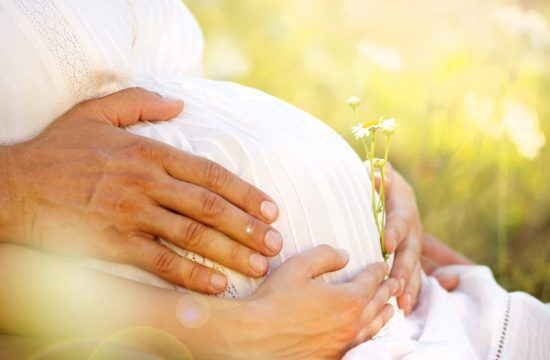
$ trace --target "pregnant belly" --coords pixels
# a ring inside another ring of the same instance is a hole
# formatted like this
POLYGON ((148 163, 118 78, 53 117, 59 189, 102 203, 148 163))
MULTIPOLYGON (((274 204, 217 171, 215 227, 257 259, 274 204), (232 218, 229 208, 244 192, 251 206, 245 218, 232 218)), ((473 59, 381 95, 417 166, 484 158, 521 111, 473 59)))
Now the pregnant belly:
MULTIPOLYGON (((273 224, 283 234, 284 246, 280 255, 270 260, 272 270, 279 266, 287 257, 321 244, 347 249, 350 254, 350 263, 341 271, 325 275, 324 280, 335 283, 347 280, 368 264, 383 259, 371 207, 370 183, 364 166, 352 149, 332 130, 310 115, 280 100, 259 91, 235 84, 201 79, 174 79, 166 81, 146 81, 135 84, 163 94, 184 99, 185 107, 183 113, 169 122, 137 125, 127 130, 136 134, 152 138, 215 161, 272 196, 280 207, 280 218, 273 224)), ((202 258, 167 244, 182 255, 219 270, 227 275, 229 286, 223 297, 243 297, 248 295, 258 286, 258 281, 239 274, 202 258)), ((124 276, 166 287, 175 287, 141 271, 117 265, 115 272, 124 276)))

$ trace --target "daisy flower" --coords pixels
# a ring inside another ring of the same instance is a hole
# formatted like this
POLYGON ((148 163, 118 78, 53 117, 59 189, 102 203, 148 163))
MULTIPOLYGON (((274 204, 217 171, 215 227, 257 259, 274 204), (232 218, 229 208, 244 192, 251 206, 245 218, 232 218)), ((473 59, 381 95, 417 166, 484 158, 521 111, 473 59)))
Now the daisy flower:
POLYGON ((352 127, 352 132, 355 136, 357 140, 364 137, 368 137, 370 134, 371 127, 366 123, 360 123, 357 125, 352 127))
POLYGON ((385 119, 381 121, 380 125, 379 125, 385 135, 392 135, 395 131, 397 127, 397 123, 395 119, 391 118, 392 119, 385 119))

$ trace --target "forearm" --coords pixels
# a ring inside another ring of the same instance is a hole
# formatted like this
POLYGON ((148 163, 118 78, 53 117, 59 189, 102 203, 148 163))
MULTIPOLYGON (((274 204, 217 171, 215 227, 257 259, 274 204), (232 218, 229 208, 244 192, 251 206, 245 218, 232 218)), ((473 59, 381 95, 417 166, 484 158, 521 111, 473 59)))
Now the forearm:
POLYGON ((16 212, 17 201, 16 199, 17 195, 14 188, 14 153, 16 150, 15 146, 0 146, 0 242, 14 242, 15 239, 14 230, 16 223, 21 219, 15 219, 14 215, 16 212))
MULTIPOLYGON (((0 245, 0 332, 23 335, 50 336, 60 337, 90 335, 107 335, 123 329, 139 327, 158 330, 176 337, 185 344, 198 359, 209 355, 216 349, 215 340, 224 341, 222 328, 229 333, 239 330, 226 324, 234 318, 235 308, 222 308, 228 303, 215 298, 199 297, 208 301, 221 301, 212 306, 204 324, 196 328, 186 327, 177 319, 177 312, 186 313, 188 302, 181 302, 182 298, 189 295, 152 287, 139 283, 85 269, 34 251, 13 245, 0 245)), ((166 340, 170 335, 162 337, 166 340)))

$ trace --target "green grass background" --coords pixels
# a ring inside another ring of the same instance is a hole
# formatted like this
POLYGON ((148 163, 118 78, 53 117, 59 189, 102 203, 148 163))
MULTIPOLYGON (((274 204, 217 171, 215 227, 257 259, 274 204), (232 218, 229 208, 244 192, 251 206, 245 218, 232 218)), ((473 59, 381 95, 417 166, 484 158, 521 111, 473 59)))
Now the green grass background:
POLYGON ((202 26, 206 41, 205 73, 208 77, 234 81, 266 91, 312 113, 338 131, 362 155, 360 148, 350 134, 351 118, 345 103, 348 96, 357 95, 364 100, 359 112, 361 118, 396 117, 401 125, 392 143, 391 162, 414 186, 426 230, 478 262, 491 266, 500 282, 508 289, 526 291, 548 302, 550 298, 550 153, 546 145, 527 158, 518 151, 521 146, 530 148, 550 132, 550 4, 545 1, 450 0, 186 0, 187 4, 202 26), (512 133, 521 139, 515 141, 501 121, 509 111, 507 104, 519 104, 525 111, 513 112, 508 116, 517 127, 512 133))

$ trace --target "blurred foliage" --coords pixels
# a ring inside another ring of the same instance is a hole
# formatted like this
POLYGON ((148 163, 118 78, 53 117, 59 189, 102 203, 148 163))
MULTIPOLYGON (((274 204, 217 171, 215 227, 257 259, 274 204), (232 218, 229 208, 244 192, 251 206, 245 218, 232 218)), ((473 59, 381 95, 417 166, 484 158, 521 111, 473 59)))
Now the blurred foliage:
POLYGON ((205 72, 208 77, 235 81, 266 91, 312 113, 338 131, 362 155, 360 148, 350 134, 351 118, 345 100, 352 94, 364 99, 358 113, 364 118, 396 117, 401 124, 392 144, 391 161, 414 186, 426 229, 476 261, 491 266, 499 280, 508 289, 525 291, 550 302, 550 152, 545 144, 550 128, 550 2, 544 1, 450 0, 340 0, 186 0, 205 32, 206 44, 205 72))

